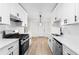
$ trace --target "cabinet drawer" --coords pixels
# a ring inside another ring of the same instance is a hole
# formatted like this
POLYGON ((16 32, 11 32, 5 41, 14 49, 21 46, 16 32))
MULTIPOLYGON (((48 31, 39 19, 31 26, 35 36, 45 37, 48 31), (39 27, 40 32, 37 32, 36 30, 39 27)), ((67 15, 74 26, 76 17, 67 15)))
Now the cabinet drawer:
POLYGON ((19 46, 19 42, 17 41, 15 42, 14 42, 9 45, 8 44, 8 48, 7 46, 8 50, 11 50, 9 51, 13 50, 12 51, 17 47, 19 46))
POLYGON ((19 49, 18 45, 19 47, 19 44, 17 40, 16 42, 14 42, 8 45, 3 48, 0 49, 0 55, 8 55, 12 52, 13 52, 18 46, 18 51, 19 49))
POLYGON ((67 47, 65 46, 63 46, 63 55, 78 55, 76 53, 67 47))

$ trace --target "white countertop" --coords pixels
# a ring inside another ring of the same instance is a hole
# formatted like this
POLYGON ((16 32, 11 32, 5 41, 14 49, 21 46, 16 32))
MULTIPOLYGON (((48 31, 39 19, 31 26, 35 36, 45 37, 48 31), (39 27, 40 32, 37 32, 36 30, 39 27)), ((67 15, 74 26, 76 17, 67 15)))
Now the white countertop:
POLYGON ((16 39, 17 38, 13 39, 0 39, 0 48, 2 48, 10 44, 11 43, 12 43, 18 40, 18 38, 16 39))
POLYGON ((79 54, 79 39, 77 35, 77 37, 71 36, 73 37, 69 36, 52 36, 55 38, 63 44, 65 45, 77 54, 79 54))

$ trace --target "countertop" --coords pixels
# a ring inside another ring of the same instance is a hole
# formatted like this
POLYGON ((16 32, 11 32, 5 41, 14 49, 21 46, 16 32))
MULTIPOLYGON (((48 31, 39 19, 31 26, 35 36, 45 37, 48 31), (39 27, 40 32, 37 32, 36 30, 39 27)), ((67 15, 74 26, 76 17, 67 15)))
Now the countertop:
POLYGON ((64 36, 66 35, 59 36, 55 36, 51 35, 58 40, 60 42, 65 45, 77 54, 79 54, 79 40, 78 36, 74 37, 74 35, 70 36, 64 36))
POLYGON ((16 38, 18 39, 14 38, 16 39, 0 39, 0 49, 10 44, 11 43, 15 42, 16 41, 20 39, 16 38))

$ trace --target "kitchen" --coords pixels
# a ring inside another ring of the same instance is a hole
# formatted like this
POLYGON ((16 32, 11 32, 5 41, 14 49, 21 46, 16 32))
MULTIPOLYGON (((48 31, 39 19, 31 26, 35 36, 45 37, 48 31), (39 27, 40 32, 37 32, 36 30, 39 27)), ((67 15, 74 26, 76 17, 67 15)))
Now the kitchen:
POLYGON ((79 33, 79 26, 78 28, 79 24, 79 3, 0 3, 0 55, 78 55, 79 53, 79 39, 78 41, 79 35, 78 37, 79 33))

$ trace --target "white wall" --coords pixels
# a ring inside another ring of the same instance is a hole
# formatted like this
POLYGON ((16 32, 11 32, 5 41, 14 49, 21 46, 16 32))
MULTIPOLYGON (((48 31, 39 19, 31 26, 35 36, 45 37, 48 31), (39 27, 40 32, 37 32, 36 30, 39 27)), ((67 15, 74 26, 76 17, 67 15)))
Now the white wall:
POLYGON ((61 27, 63 28, 63 32, 65 36, 70 36, 79 37, 79 24, 74 24, 76 25, 70 25, 61 27))
POLYGON ((2 37, 2 33, 3 35, 2 31, 5 30, 19 30, 20 33, 23 33, 24 31, 24 27, 20 27, 14 26, 15 27, 8 25, 1 25, 0 23, 0 40, 2 37))
POLYGON ((33 14, 35 15, 31 14, 33 15, 29 15, 29 32, 31 35, 32 36, 48 36, 48 35, 50 32, 50 19, 45 17, 42 18, 42 26, 40 26, 39 21, 40 23, 40 19, 38 15, 39 14, 33 14))
POLYGON ((2 36, 3 32, 1 31, 5 30, 9 30, 11 28, 7 25, 1 25, 0 23, 0 39, 2 39, 2 36))

